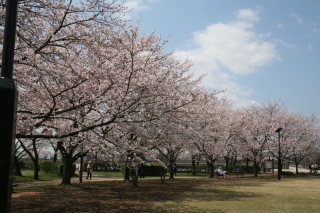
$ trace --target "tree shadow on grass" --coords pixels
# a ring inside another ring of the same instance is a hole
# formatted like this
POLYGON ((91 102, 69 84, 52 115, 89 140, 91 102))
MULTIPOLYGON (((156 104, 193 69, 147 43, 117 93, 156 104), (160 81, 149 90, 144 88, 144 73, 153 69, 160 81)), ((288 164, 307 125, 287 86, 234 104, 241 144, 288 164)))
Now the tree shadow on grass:
MULTIPOLYGON (((162 185, 159 180, 144 180, 139 182, 139 187, 133 187, 131 183, 119 181, 94 182, 69 185, 44 186, 40 187, 21 189, 27 191, 40 191, 44 193, 38 195, 21 197, 12 199, 12 203, 11 212, 17 212, 21 213, 28 212, 39 212, 43 213, 48 212, 53 213, 57 212, 61 213, 66 212, 109 212, 113 213, 128 212, 165 212, 164 210, 154 208, 154 204, 156 203, 169 201, 179 203, 187 199, 191 199, 208 202, 213 200, 226 201, 237 200, 257 196, 257 194, 251 193, 246 193, 231 191, 233 187, 241 185, 251 184, 250 181, 242 181, 203 179, 184 179, 168 180, 162 185), (224 185, 231 188, 231 190, 227 190, 219 187, 224 185), (210 184, 212 187, 205 187, 206 184, 210 184)), ((190 212, 197 212, 196 209, 190 209, 190 212)))

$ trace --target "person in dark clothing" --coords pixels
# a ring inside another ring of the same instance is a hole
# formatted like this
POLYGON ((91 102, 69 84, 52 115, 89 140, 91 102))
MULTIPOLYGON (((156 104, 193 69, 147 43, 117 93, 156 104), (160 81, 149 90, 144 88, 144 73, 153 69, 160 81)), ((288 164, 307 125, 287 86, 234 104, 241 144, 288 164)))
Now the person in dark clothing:
POLYGON ((176 177, 177 167, 176 162, 175 164, 174 162, 173 166, 172 170, 173 168, 173 173, 176 177))
POLYGON ((142 162, 139 167, 139 173, 140 179, 145 177, 144 166, 142 162))

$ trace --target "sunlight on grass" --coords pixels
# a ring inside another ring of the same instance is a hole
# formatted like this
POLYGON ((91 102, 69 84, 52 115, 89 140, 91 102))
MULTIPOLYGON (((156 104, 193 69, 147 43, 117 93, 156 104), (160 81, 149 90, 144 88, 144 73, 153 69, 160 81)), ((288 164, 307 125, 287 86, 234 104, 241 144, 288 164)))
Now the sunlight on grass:
POLYGON ((251 178, 238 180, 213 180, 209 184, 199 185, 198 190, 191 192, 187 192, 176 200, 158 203, 154 204, 158 212, 164 211, 165 212, 171 211, 186 212, 222 212, 235 213, 260 212, 264 213, 275 212, 287 213, 314 212, 319 212, 320 204, 318 197, 320 190, 319 184, 320 180, 316 177, 310 178, 289 178, 279 181, 275 179, 262 179, 264 178, 254 179, 251 178))

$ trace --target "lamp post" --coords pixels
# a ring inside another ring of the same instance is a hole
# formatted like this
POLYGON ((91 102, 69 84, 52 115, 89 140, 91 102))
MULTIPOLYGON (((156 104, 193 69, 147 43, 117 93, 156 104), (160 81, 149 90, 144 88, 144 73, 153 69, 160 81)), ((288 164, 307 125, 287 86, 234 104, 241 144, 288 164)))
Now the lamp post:
POLYGON ((282 165, 280 155, 281 155, 280 144, 280 132, 284 129, 282 128, 278 128, 275 132, 279 133, 278 134, 278 180, 282 180, 281 179, 282 165))
POLYGON ((10 212, 11 205, 12 183, 12 168, 14 152, 15 131, 16 123, 17 92, 14 81, 12 78, 14 59, 14 52, 17 18, 18 0, 6 1, 6 9, 5 22, 2 58, 1 70, 0 85, 0 149, 1 151, 0 160, 0 210, 4 213, 10 212))
POLYGON ((79 178, 79 182, 82 183, 83 168, 83 140, 82 142, 82 151, 81 149, 82 153, 82 154, 80 158, 80 167, 79 178))
POLYGON ((98 161, 97 157, 98 151, 96 151, 95 162, 96 160, 95 165, 96 163, 96 171, 98 171, 98 161))

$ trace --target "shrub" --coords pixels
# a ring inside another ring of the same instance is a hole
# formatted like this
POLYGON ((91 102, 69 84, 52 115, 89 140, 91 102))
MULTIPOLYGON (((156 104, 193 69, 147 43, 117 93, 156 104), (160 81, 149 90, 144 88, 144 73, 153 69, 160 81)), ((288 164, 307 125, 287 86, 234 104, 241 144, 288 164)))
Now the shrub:
POLYGON ((59 168, 61 164, 60 162, 46 161, 42 161, 38 164, 40 164, 40 168, 43 172, 55 174, 59 174, 59 168))

